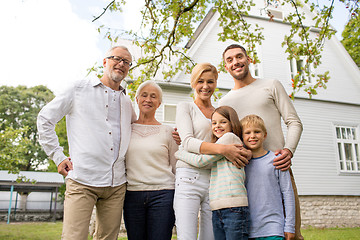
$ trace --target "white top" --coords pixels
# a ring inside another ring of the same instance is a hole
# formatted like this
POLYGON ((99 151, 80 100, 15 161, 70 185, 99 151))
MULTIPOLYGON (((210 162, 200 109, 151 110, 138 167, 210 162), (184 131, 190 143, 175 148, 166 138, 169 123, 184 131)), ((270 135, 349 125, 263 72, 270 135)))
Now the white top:
POLYGON ((177 151, 178 147, 172 136, 172 127, 165 125, 146 125, 134 123, 132 125, 132 133, 129 147, 126 156, 126 172, 128 183, 127 190, 132 191, 144 191, 170 189, 175 189, 175 170, 176 160, 174 154, 177 151))
POLYGON ((70 171, 67 177, 86 185, 99 187, 110 186, 117 186, 126 182, 125 173, 125 154, 129 143, 131 132, 131 122, 136 121, 136 116, 129 98, 122 88, 120 96, 120 107, 121 113, 120 124, 121 132, 118 156, 114 161, 114 152, 115 148, 112 136, 113 128, 109 122, 109 90, 97 79, 79 81, 56 97, 41 110, 38 116, 37 125, 39 133, 39 141, 48 156, 53 159, 57 166, 67 157, 63 154, 63 149, 59 144, 55 129, 56 123, 66 116, 67 132, 69 144, 70 156, 73 163, 73 171, 70 171))
POLYGON ((275 151, 279 149, 287 148, 293 153, 294 153, 301 136, 302 130, 302 124, 292 103, 288 95, 282 85, 278 80, 262 79, 258 79, 246 86, 236 90, 232 90, 219 101, 219 106, 223 106, 226 105, 234 108, 238 115, 240 120, 247 115, 251 114, 255 114, 259 116, 264 120, 267 131, 267 137, 264 142, 264 148, 267 150, 275 151), (281 126, 281 118, 282 118, 287 127, 286 143, 285 141, 281 126))
POLYGON ((114 159, 115 161, 118 156, 120 144, 120 96, 121 92, 119 91, 112 90, 111 88, 107 87, 108 91, 108 99, 109 107, 108 116, 109 114, 108 120, 112 127, 112 136, 114 144, 114 159))
MULTIPOLYGON (((182 141, 180 148, 186 151, 196 153, 200 153, 200 147, 203 142, 211 142, 211 120, 205 117, 205 116, 194 102, 181 102, 177 105, 176 120, 176 126, 179 134, 182 141)), ((181 160, 180 159, 177 163, 176 167, 195 168, 195 167, 181 160)), ((210 169, 211 165, 204 168, 210 169)))

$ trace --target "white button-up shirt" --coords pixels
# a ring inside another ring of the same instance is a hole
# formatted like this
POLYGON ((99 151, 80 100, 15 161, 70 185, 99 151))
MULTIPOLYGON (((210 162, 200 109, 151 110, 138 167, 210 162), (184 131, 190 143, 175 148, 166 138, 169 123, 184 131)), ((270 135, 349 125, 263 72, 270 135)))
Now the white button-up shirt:
POLYGON ((111 133, 114 145, 114 158, 115 160, 118 156, 120 144, 120 134, 121 130, 120 125, 120 104, 120 96, 122 93, 122 91, 115 91, 108 87, 106 87, 108 90, 108 95, 109 101, 108 99, 109 106, 108 117, 107 121, 111 124, 112 128, 112 129, 111 133))
POLYGON ((40 111, 37 122, 40 143, 49 157, 58 165, 66 158, 59 143, 55 130, 56 123, 66 116, 66 122, 70 156, 73 164, 73 170, 69 172, 67 177, 86 185, 99 187, 110 186, 117 186, 126 182, 124 157, 128 147, 131 134, 131 123, 136 120, 136 116, 129 98, 122 88, 120 96, 120 146, 116 148, 111 134, 112 127, 109 121, 109 90, 103 85, 99 79, 93 79, 79 81, 73 86, 61 94, 57 96, 40 111), (117 158, 114 159, 115 149, 119 149, 117 158))

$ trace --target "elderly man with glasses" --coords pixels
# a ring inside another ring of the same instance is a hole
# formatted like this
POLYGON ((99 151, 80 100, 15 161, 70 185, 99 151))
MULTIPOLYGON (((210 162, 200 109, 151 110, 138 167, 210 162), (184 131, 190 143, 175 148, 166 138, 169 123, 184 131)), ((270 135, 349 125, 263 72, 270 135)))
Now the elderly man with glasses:
POLYGON ((67 177, 64 207, 64 218, 62 239, 80 240, 87 239, 90 220, 94 204, 97 210, 97 219, 94 239, 116 239, 119 231, 126 185, 124 157, 128 147, 131 133, 131 124, 136 118, 130 99, 125 95, 125 91, 120 85, 121 81, 127 76, 133 58, 127 48, 119 46, 110 49, 103 60, 104 74, 101 79, 90 79, 77 82, 63 93, 57 96, 40 111, 37 124, 40 137, 40 142, 48 156, 57 164, 59 173, 67 177), (55 125, 66 115, 67 130, 70 153, 70 157, 65 156, 58 140, 55 130, 55 125))

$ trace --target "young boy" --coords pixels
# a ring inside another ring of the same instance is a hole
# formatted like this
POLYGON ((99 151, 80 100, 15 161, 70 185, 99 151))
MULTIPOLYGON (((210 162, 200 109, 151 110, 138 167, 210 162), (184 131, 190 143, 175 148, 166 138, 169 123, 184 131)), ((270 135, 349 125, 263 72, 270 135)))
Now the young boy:
POLYGON ((246 175, 246 179, 245 183, 248 194, 249 207, 250 213, 250 239, 263 240, 291 240, 295 238, 295 207, 294 196, 289 172, 277 170, 273 165, 273 159, 276 157, 274 153, 263 148, 263 143, 267 135, 267 133, 264 122, 258 115, 249 115, 240 120, 243 130, 243 143, 252 151, 253 157, 245 168, 246 175))

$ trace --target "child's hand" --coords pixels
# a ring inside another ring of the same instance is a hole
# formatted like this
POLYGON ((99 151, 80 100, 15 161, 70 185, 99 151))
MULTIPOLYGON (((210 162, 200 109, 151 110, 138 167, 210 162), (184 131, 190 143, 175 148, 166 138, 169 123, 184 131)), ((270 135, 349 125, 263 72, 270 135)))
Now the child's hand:
POLYGON ((250 160, 252 157, 252 151, 245 148, 241 148, 242 152, 242 156, 246 158, 248 160, 250 160))
POLYGON ((284 232, 285 238, 285 240, 294 240, 295 238, 295 233, 284 232))
MULTIPOLYGON (((239 144, 232 144, 228 145, 223 145, 223 150, 221 154, 222 155, 223 155, 230 161, 238 168, 246 167, 244 166, 249 163, 247 158, 249 153, 248 150, 243 147, 239 144)), ((250 153, 251 154, 251 150, 250 153)), ((250 156, 251 159, 251 155, 250 156)))

